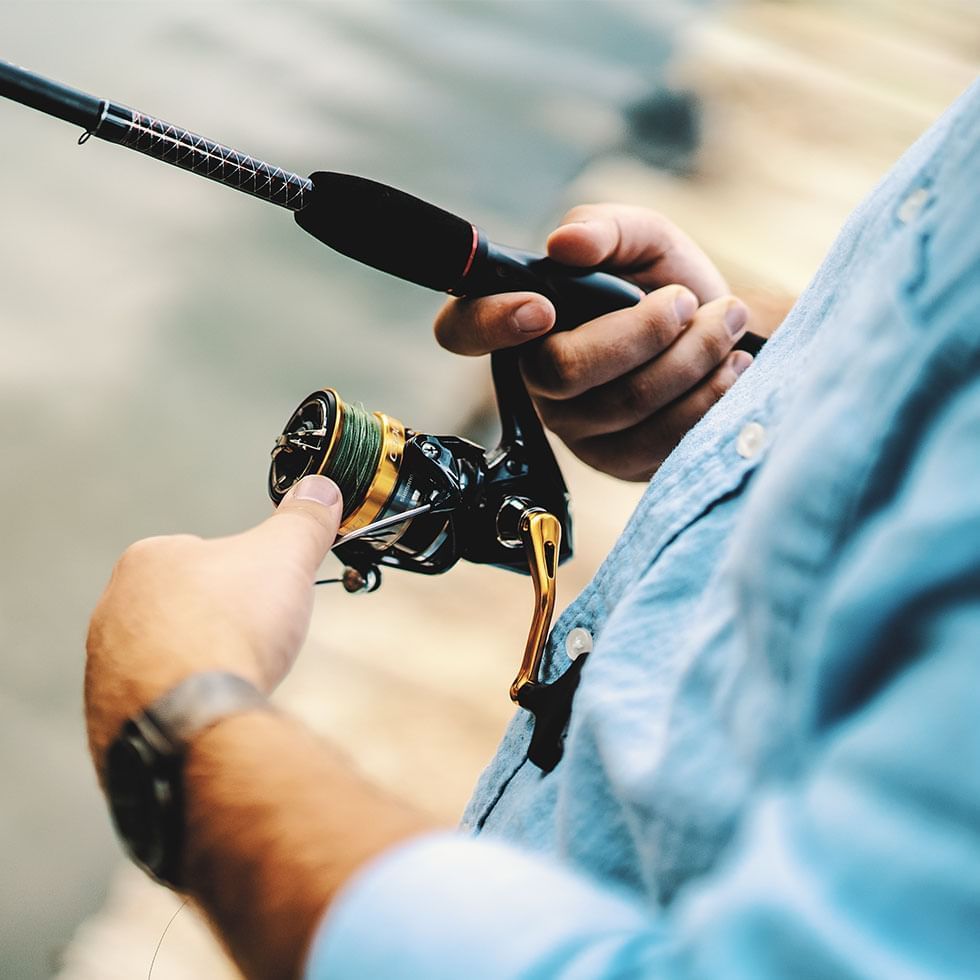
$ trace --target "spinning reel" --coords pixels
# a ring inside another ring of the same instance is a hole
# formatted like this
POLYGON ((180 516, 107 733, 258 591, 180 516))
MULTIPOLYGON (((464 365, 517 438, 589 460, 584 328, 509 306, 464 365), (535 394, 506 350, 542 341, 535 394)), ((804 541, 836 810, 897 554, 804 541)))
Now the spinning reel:
POLYGON ((337 483, 345 497, 342 521, 334 550, 346 567, 341 581, 348 592, 372 591, 380 587, 383 566, 429 574, 442 574, 462 559, 479 564, 489 564, 531 575, 536 602, 524 657, 510 694, 520 704, 526 688, 537 684, 537 673, 554 610, 556 567, 573 553, 568 491, 519 373, 515 351, 493 354, 493 377, 502 430, 499 445, 490 452, 463 437, 427 434, 408 429, 399 420, 346 403, 333 388, 311 393, 293 413, 272 450, 268 494, 277 505, 296 482, 309 474, 327 475, 337 483))

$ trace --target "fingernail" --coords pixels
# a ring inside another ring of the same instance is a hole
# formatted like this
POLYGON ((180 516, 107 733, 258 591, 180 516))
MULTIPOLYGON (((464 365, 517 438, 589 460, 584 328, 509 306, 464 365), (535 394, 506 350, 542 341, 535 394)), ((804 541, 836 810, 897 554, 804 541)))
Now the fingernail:
POLYGON ((304 501, 311 501, 330 507, 340 502, 341 496, 339 488, 333 481, 326 477, 318 475, 311 475, 305 477, 295 484, 289 495, 291 500, 304 501))
POLYGON ((675 309, 679 322, 683 324, 688 322, 693 316, 698 308, 698 301, 694 294, 689 290, 682 288, 675 300, 675 309))
POLYGON ((518 331, 526 333, 538 333, 551 326, 551 313, 547 308, 537 301, 529 301, 517 308, 512 315, 511 319, 514 326, 518 331))
POLYGON ((735 302, 726 309, 724 318, 727 329, 732 337, 737 337, 746 325, 748 317, 748 310, 746 306, 739 302, 735 302))
POLYGON ((740 375, 753 363, 754 359, 747 351, 737 351, 732 355, 731 367, 736 376, 740 375))

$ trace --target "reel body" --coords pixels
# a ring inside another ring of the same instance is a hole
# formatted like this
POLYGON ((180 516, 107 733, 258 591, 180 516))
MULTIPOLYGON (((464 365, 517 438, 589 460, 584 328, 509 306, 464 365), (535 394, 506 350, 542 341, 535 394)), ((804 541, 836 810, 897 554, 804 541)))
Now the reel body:
POLYGON ((380 587, 382 566, 432 575, 446 571, 460 560, 493 565, 530 575, 535 597, 524 654, 509 692, 512 700, 535 715, 535 727, 527 758, 546 773, 560 761, 566 726, 584 655, 556 681, 544 685, 538 676, 555 606, 557 566, 573 554, 569 495, 564 480, 520 375, 516 350, 492 354, 493 377, 501 423, 501 442, 490 452, 459 436, 426 434, 409 429, 396 419, 345 403, 335 390, 327 388, 311 393, 290 417, 273 450, 268 483, 270 497, 277 505, 297 481, 310 474, 322 474, 337 481, 344 497, 344 511, 334 552, 347 566, 340 580, 348 592, 370 592, 380 587))
POLYGON ((272 452, 268 494, 277 505, 293 484, 306 475, 323 474, 337 481, 344 495, 345 508, 335 553, 367 583, 377 588, 379 567, 392 567, 425 574, 442 574, 462 559, 530 574, 520 522, 528 510, 542 510, 554 515, 560 526, 559 564, 572 554, 569 502, 565 483, 522 384, 515 390, 507 383, 517 364, 495 355, 494 374, 503 431, 499 445, 491 452, 459 436, 426 434, 409 429, 396 419, 346 404, 333 388, 312 392, 290 417, 272 452), (413 513, 401 522, 396 516, 413 513))

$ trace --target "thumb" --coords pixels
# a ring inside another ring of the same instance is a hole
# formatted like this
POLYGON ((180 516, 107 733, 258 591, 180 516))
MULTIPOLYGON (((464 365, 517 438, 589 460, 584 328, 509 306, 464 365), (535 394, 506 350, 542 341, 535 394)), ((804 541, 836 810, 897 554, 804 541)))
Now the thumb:
POLYGON ((529 292, 517 292, 470 299, 455 299, 446 303, 437 316, 434 327, 438 344, 454 353, 470 356, 476 356, 522 344, 550 329, 555 323, 555 312, 551 303, 542 295, 529 292))
POLYGON ((256 529, 257 533, 268 540, 264 542, 282 558, 298 563, 313 578, 319 566, 335 541, 342 517, 343 503, 341 492, 337 485, 326 476, 312 475, 303 478, 294 485, 280 503, 276 512, 256 529))
POLYGON ((628 273, 628 277, 649 289, 676 283, 687 286, 705 303, 728 292, 727 284, 712 262, 690 238, 666 217, 649 209, 634 206, 611 204, 580 205, 567 213, 562 223, 548 238, 548 255, 559 262, 577 266, 602 265, 628 273))

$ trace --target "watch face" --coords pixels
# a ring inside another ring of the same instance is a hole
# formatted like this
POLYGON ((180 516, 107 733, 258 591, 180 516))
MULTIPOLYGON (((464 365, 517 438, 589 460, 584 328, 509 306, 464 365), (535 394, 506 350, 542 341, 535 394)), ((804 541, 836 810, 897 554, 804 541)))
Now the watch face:
POLYGON ((166 761, 152 751, 135 728, 128 726, 110 748, 107 757, 107 787, 115 828, 133 859, 156 877, 163 877, 167 860, 175 853, 174 829, 177 825, 170 774, 161 770, 166 761))

